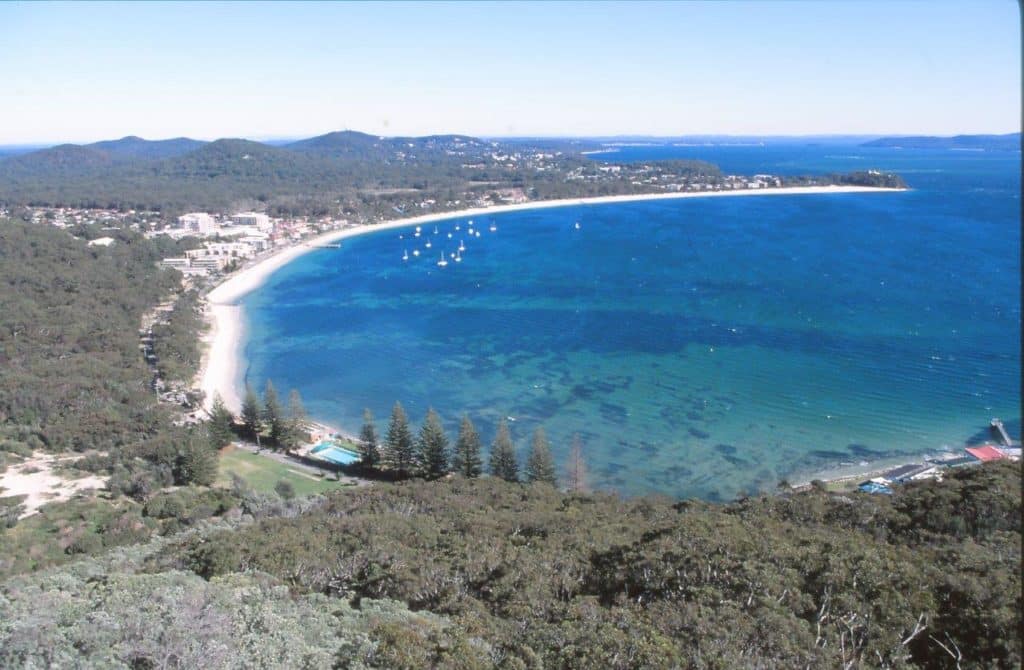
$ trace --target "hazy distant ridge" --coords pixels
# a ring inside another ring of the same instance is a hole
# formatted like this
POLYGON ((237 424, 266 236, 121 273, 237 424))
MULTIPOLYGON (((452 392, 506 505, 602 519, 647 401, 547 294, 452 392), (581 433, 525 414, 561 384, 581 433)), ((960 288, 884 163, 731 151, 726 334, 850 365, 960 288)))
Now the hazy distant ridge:
POLYGON ((926 136, 886 137, 861 144, 865 147, 892 148, 955 149, 1006 150, 1021 150, 1021 132, 1000 135, 960 135, 949 137, 926 136))

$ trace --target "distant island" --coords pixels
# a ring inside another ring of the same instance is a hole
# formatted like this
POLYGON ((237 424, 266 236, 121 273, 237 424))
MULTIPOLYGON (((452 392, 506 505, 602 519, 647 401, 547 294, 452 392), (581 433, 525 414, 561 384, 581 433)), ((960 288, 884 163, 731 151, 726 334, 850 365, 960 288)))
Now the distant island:
POLYGON ((859 145, 864 147, 885 148, 934 149, 984 150, 995 151, 1019 151, 1021 147, 1021 132, 998 135, 959 135, 950 137, 926 136, 885 137, 859 145))

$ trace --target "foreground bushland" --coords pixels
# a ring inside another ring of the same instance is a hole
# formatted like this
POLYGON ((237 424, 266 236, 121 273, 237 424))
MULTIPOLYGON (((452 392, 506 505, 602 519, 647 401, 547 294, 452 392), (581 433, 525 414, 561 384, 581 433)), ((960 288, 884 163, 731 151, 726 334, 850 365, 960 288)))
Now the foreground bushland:
POLYGON ((623 500, 607 495, 564 495, 547 486, 514 485, 492 479, 415 482, 378 486, 328 497, 320 507, 291 518, 267 518, 245 528, 173 544, 152 561, 152 569, 185 569, 211 580, 235 573, 269 574, 299 594, 319 593, 358 607, 363 599, 389 599, 444 617, 455 625, 439 638, 399 628, 377 636, 381 658, 408 659, 410 666, 439 664, 453 644, 465 650, 460 667, 782 667, 1018 667, 1020 662, 1020 471, 1018 465, 1005 464, 957 471, 946 482, 909 485, 892 498, 817 492, 750 499, 726 506, 652 499, 623 500))

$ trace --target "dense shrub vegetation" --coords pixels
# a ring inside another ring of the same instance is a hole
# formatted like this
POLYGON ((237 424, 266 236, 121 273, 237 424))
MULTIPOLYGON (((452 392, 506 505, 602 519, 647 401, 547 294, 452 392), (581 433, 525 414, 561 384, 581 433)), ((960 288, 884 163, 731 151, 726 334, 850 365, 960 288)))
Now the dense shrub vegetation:
MULTIPOLYGON (((65 230, 11 220, 0 222, 0 411, 0 466, 23 460, 37 451, 89 453, 75 464, 75 468, 110 475, 108 490, 115 496, 125 495, 141 501, 168 485, 212 484, 216 473, 216 456, 204 430, 175 426, 171 409, 159 404, 149 385, 152 376, 140 353, 138 331, 143 314, 182 290, 178 273, 158 268, 157 261, 176 246, 167 240, 150 241, 131 231, 106 231, 118 240, 109 247, 88 247, 84 239, 94 232, 90 228, 65 230)), ((167 371, 191 379, 198 361, 196 295, 183 296, 168 325, 158 329, 155 346, 167 359, 167 371)), ((64 543, 66 528, 53 528, 45 541, 28 540, 24 545, 10 533, 2 539, 30 550, 26 556, 0 555, 0 575, 14 564, 35 566, 51 564, 69 545, 64 543)), ((110 545, 112 536, 95 523, 85 523, 75 532, 82 537, 74 551, 86 554, 110 545)), ((99 501, 88 504, 106 509, 89 511, 81 520, 125 512, 118 504, 99 501)), ((151 530, 133 519, 135 542, 147 538, 151 530)), ((12 500, 6 500, 2 525, 13 525, 12 500)))
POLYGON ((390 598, 451 619, 474 643, 469 646, 481 667, 883 667, 955 668, 958 653, 961 667, 1018 667, 1020 660, 1020 471, 1016 464, 961 470, 945 482, 909 486, 893 498, 834 495, 816 491, 790 496, 749 499, 728 506, 647 499, 623 501, 607 495, 567 496, 548 487, 507 484, 494 478, 382 485, 330 497, 324 505, 296 518, 267 518, 248 528, 191 541, 165 551, 155 567, 189 569, 208 579, 237 572, 269 573, 301 592, 329 595, 358 603, 364 598, 390 598))
POLYGON ((118 242, 108 247, 90 247, 64 230, 12 221, 0 221, 0 365, 4 369, 0 385, 0 425, 37 438, 40 444, 51 450, 119 449, 157 434, 165 418, 147 386, 150 377, 139 351, 138 330, 142 313, 167 295, 179 289, 180 275, 156 267, 162 249, 133 233, 118 233, 118 242))

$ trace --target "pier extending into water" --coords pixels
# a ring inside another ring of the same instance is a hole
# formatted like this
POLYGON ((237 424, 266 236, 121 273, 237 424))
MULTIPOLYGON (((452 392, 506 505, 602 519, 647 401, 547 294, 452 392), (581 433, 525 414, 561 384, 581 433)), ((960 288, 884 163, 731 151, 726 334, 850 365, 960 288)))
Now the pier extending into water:
POLYGON ((1012 441, 1001 420, 997 418, 993 418, 990 423, 990 427, 997 440, 1003 446, 1009 447, 1012 446, 1012 441))

